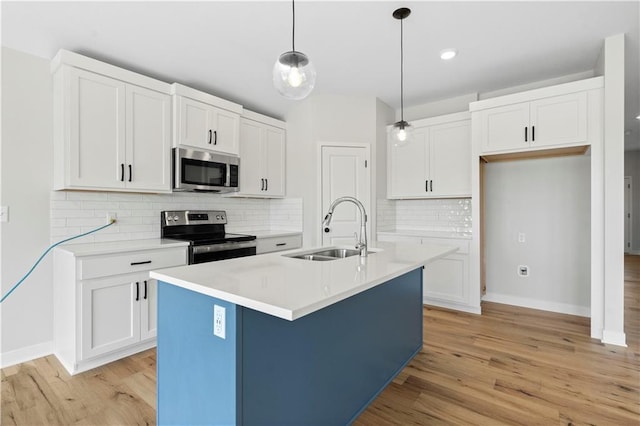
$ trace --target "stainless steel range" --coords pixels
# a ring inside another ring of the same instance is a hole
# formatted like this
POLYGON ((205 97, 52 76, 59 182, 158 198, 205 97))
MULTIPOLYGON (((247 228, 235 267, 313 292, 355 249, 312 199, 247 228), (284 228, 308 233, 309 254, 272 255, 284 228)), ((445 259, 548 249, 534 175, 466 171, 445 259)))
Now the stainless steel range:
POLYGON ((161 211, 161 238, 169 238, 189 242, 189 264, 195 264, 213 261, 253 255, 256 255, 256 237, 251 235, 236 234, 226 233, 227 216, 225 211, 186 210, 188 211, 161 211))

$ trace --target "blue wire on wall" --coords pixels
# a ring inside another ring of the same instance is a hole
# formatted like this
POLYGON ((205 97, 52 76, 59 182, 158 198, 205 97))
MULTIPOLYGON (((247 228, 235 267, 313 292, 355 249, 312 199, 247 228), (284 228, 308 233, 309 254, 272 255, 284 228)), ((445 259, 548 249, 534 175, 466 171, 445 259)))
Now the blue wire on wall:
POLYGON ((0 299, 0 303, 4 302, 4 301, 13 291, 19 287, 26 278, 34 271, 37 266, 49 252, 51 250, 57 246, 64 243, 90 234, 101 230, 115 223, 115 219, 109 223, 100 227, 84 233, 65 239, 54 244, 49 247, 40 257, 30 269, 9 291, 9 292, 0 299))

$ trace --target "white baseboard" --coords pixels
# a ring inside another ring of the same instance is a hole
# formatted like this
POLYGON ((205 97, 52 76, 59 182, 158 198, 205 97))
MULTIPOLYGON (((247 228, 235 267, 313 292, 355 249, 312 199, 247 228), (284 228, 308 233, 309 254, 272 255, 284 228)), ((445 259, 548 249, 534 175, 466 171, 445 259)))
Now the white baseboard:
POLYGON ((0 368, 3 368, 29 361, 38 358, 50 355, 53 353, 53 342, 51 341, 11 351, 0 353, 0 368))
POLYGON ((469 305, 458 303, 452 302, 448 302, 437 300, 431 299, 424 297, 423 300, 423 304, 454 310, 481 315, 481 308, 469 305))
POLYGON ((626 342, 626 336, 624 332, 612 331, 607 330, 603 330, 602 342, 606 344, 610 344, 620 346, 627 347, 626 342))
POLYGON ((487 293, 482 298, 483 301, 492 302, 517 306, 534 309, 586 317, 590 317, 590 307, 586 307, 562 303, 552 302, 533 299, 493 293, 487 293))
POLYGON ((625 251, 625 254, 636 255, 640 255, 640 250, 628 250, 630 251, 625 251))

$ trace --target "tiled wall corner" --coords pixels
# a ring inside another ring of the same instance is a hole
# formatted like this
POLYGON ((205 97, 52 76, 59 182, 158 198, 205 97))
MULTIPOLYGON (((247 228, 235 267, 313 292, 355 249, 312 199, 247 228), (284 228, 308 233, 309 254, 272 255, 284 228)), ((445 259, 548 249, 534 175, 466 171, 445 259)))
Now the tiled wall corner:
POLYGON ((303 227, 303 198, 287 198, 285 199, 274 199, 270 201, 270 213, 271 229, 276 230, 287 230, 302 231, 303 227))
POLYGON ((117 213, 117 222, 107 228, 72 241, 74 243, 117 241, 156 238, 160 238, 160 212, 164 210, 226 210, 228 219, 227 230, 232 231, 244 231, 270 229, 302 230, 302 199, 280 199, 274 200, 227 197, 215 194, 176 193, 168 194, 146 194, 78 191, 52 191, 50 197, 50 215, 51 221, 50 236, 52 243, 92 230, 106 224, 106 213, 111 212, 117 213))
POLYGON ((376 204, 377 212, 377 231, 391 231, 395 230, 396 224, 396 201, 387 199, 378 199, 376 204))
POLYGON ((471 200, 467 198, 463 199, 441 199, 409 200, 399 200, 395 201, 395 211, 396 217, 395 226, 396 230, 408 229, 415 230, 459 232, 471 232, 471 200))

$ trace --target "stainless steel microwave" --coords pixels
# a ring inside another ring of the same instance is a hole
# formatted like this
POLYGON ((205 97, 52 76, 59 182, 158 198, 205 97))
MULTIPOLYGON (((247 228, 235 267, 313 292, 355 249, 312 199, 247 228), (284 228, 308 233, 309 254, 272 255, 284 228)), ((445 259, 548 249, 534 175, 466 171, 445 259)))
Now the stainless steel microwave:
POLYGON ((181 147, 173 148, 173 191, 201 191, 221 193, 235 192, 239 190, 239 169, 240 159, 236 156, 192 149, 181 147))

